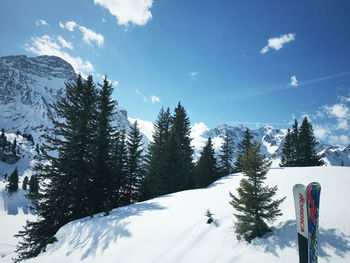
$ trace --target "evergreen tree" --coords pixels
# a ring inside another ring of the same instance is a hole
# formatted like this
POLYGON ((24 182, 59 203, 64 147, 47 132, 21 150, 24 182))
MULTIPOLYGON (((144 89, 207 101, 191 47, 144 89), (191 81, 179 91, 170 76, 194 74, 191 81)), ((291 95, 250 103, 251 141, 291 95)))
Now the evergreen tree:
POLYGON ((51 119, 54 125, 54 135, 45 135, 46 142, 41 149, 43 162, 39 162, 36 168, 37 174, 42 182, 44 187, 38 196, 38 202, 33 203, 37 214, 37 221, 28 223, 16 236, 22 238, 17 247, 18 256, 15 260, 16 262, 25 259, 37 256, 48 244, 54 241, 54 236, 58 229, 68 222, 91 214, 95 211, 91 201, 91 194, 89 186, 93 177, 94 155, 94 142, 96 126, 96 109, 97 93, 91 75, 84 84, 80 74, 74 83, 66 83, 66 95, 60 98, 53 107, 56 112, 58 120, 51 119))
POLYGON ((291 166, 299 166, 300 164, 300 153, 299 136, 299 132, 298 121, 295 119, 294 123, 292 127, 291 135, 292 145, 292 161, 291 166))
POLYGON ((215 156, 215 152, 213 148, 212 142, 210 137, 209 137, 206 144, 201 153, 201 155, 195 167, 195 183, 198 188, 205 187, 214 182, 218 177, 218 173, 217 162, 215 156))
POLYGON ((15 137, 13 144, 12 145, 11 152, 12 150, 13 155, 16 155, 16 153, 17 141, 15 137))
POLYGON ((190 134, 191 130, 190 123, 189 119, 185 110, 180 101, 175 109, 175 113, 172 119, 172 125, 167 144, 166 155, 166 164, 167 162, 169 180, 168 182, 169 188, 169 192, 175 192, 183 190, 192 188, 194 186, 193 171, 194 167, 193 160, 193 150, 191 146, 191 141, 190 134))
POLYGON ((18 173, 17 166, 14 171, 10 174, 9 178, 9 182, 7 186, 8 193, 9 192, 14 192, 18 190, 18 173))
POLYGON ((122 191, 126 188, 126 181, 128 168, 127 165, 128 160, 126 140, 126 136, 125 131, 117 132, 117 133, 114 139, 112 155, 112 179, 110 183, 112 191, 112 201, 113 207, 122 206, 128 204, 125 199, 125 196, 122 191))
POLYGON ((171 126, 171 117, 169 107, 165 112, 164 108, 161 108, 157 120, 154 125, 153 141, 149 144, 147 158, 145 179, 144 179, 142 188, 143 196, 144 200, 158 196, 166 194, 170 192, 169 185, 169 181, 168 172, 169 168, 168 166, 166 156, 167 144, 169 137, 171 126))
POLYGON ((22 188, 23 190, 27 190, 28 181, 28 177, 26 175, 22 183, 22 188))
POLYGON ((313 132, 313 128, 311 124, 308 120, 307 117, 305 117, 300 127, 299 134, 299 166, 322 166, 324 163, 321 156, 317 155, 316 150, 317 142, 314 136, 313 132))
POLYGON ((344 166, 344 161, 342 159, 341 164, 341 166, 344 166))
POLYGON ((283 167, 289 167, 293 166, 293 147, 292 134, 290 130, 289 128, 287 131, 286 137, 285 135, 282 151, 281 163, 280 166, 283 167))
POLYGON ((0 140, 1 139, 5 139, 5 131, 3 127, 1 130, 0 140))
POLYGON ((282 214, 279 205, 284 201, 285 197, 281 199, 273 200, 272 199, 277 190, 277 186, 272 187, 264 186, 263 184, 267 173, 271 165, 271 161, 267 159, 265 155, 260 154, 260 144, 255 142, 248 151, 248 153, 242 156, 241 161, 243 174, 245 178, 241 180, 239 188, 237 189, 238 195, 236 196, 230 193, 231 200, 230 203, 235 209, 237 211, 234 215, 236 218, 235 229, 238 239, 243 238, 249 242, 256 237, 261 237, 270 230, 265 221, 272 221, 282 214))
POLYGON ((220 176, 224 176, 232 173, 233 171, 233 167, 232 163, 233 157, 233 142, 231 138, 230 138, 227 133, 224 138, 224 141, 220 149, 219 159, 218 163, 220 174, 220 176))
POLYGON ((142 137, 139 130, 137 121, 135 121, 132 127, 128 136, 127 145, 127 163, 126 180, 126 184, 124 190, 124 199, 126 204, 131 204, 136 202, 140 200, 141 194, 141 183, 143 179, 143 158, 142 154, 143 150, 141 141, 142 137))
POLYGON ((112 194, 113 190, 112 185, 112 164, 111 155, 113 144, 113 136, 115 136, 115 128, 112 124, 112 116, 114 112, 115 104, 111 97, 113 90, 112 86, 105 75, 102 87, 98 95, 98 101, 97 105, 98 109, 98 113, 96 129, 97 133, 96 144, 95 171, 93 181, 93 191, 94 207, 95 211, 104 211, 107 215, 111 209, 117 205, 112 203, 112 194))
POLYGON ((28 192, 26 196, 33 201, 38 199, 39 197, 39 183, 38 176, 36 175, 32 175, 28 183, 28 192))
POLYGON ((250 133, 250 129, 246 128, 242 142, 238 144, 239 153, 238 154, 237 159, 235 163, 235 170, 236 172, 240 172, 242 171, 241 158, 245 155, 247 155, 250 148, 252 144, 251 139, 252 141, 253 137, 250 133))

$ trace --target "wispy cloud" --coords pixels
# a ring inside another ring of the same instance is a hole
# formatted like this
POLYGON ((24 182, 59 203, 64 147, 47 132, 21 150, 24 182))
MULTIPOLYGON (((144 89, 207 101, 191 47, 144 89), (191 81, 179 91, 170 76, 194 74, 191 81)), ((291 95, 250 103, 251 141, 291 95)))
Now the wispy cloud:
POLYGON ((152 18, 152 14, 150 10, 152 6, 154 0, 132 0, 134 1, 126 0, 94 0, 94 3, 100 5, 109 10, 112 15, 116 17, 118 24, 127 26, 130 24, 137 25, 141 26, 146 24, 152 18))
POLYGON ((295 35, 294 33, 290 33, 288 34, 284 34, 279 37, 276 37, 268 39, 268 44, 260 50, 260 53, 264 54, 268 52, 270 49, 279 50, 283 47, 283 45, 291 41, 295 40, 295 35))
POLYGON ((36 27, 37 26, 49 26, 49 25, 45 20, 41 19, 37 20, 35 22, 36 27))
POLYGON ((328 115, 338 117, 336 118, 340 118, 340 119, 349 117, 349 111, 350 111, 348 106, 344 104, 335 104, 331 106, 324 106, 324 108, 328 114, 328 115))
POLYGON ((73 50, 73 46, 71 42, 66 41, 63 37, 59 35, 57 38, 57 39, 61 44, 62 47, 67 48, 73 50))
POLYGON ((69 21, 64 24, 65 23, 60 22, 59 25, 63 30, 64 28, 72 32, 77 28, 82 32, 83 36, 83 41, 88 44, 91 45, 94 43, 96 44, 100 47, 102 47, 104 43, 104 36, 98 33, 97 33, 93 30, 80 25, 73 21, 69 21))
POLYGON ((144 103, 145 102, 148 102, 148 100, 146 96, 141 93, 137 88, 135 91, 137 95, 138 95, 143 98, 144 103))
POLYGON ((74 57, 68 53, 62 50, 63 46, 60 40, 51 37, 47 35, 40 37, 32 37, 29 43, 24 44, 24 49, 35 54, 40 55, 52 55, 60 57, 68 62, 72 65, 74 69, 77 73, 81 73, 84 75, 94 70, 93 66, 89 60, 85 60, 79 57, 74 57))
POLYGON ((295 75, 291 76, 291 77, 289 85, 292 87, 297 87, 298 85, 298 80, 297 80, 295 75))
POLYGON ((160 98, 154 95, 151 97, 151 100, 153 104, 157 102, 160 102, 160 98))
POLYGON ((192 77, 194 77, 198 75, 200 73, 197 71, 193 71, 195 72, 190 72, 189 76, 190 75, 192 77))

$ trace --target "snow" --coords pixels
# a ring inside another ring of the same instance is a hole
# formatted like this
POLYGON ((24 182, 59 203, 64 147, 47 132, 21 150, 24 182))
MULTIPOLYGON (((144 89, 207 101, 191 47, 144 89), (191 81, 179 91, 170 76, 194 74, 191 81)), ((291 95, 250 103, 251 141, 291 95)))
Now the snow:
MULTIPOLYGON (((29 263, 118 262, 220 262, 224 263, 233 262, 242 263, 246 262, 293 263, 298 262, 296 228, 292 189, 293 185, 297 183, 307 184, 313 181, 318 181, 322 186, 320 210, 319 262, 350 262, 350 214, 348 196, 348 190, 350 183, 350 167, 306 167, 304 168, 279 168, 271 169, 267 176, 266 183, 271 186, 278 185, 278 190, 276 198, 286 196, 286 200, 281 206, 283 215, 271 225, 273 232, 260 239, 254 239, 251 244, 236 239, 233 227, 235 220, 233 214, 234 210, 229 204, 229 192, 235 193, 242 176, 241 174, 230 175, 219 180, 206 188, 185 191, 167 195, 132 205, 114 209, 109 216, 97 215, 93 218, 85 218, 74 221, 62 227, 56 234, 57 242, 48 246, 46 251, 36 258, 24 262, 29 263), (213 213, 215 221, 210 225, 206 224, 205 212, 208 208, 213 213)), ((0 227, 11 223, 3 219, 3 214, 0 216, 0 227)), ((0 242, 9 243, 6 239, 0 242)), ((19 213, 16 217, 23 217, 19 213)))

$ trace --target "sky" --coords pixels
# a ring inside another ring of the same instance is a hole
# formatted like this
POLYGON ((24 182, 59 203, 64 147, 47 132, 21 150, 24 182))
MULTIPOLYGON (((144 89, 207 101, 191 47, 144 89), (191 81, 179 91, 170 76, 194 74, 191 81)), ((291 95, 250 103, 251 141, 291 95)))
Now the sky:
POLYGON ((115 88, 113 96, 127 111, 131 119, 139 119, 145 129, 151 127, 150 123, 155 121, 161 107, 173 109, 180 101, 187 111, 192 125, 204 130, 224 123, 235 126, 240 124, 253 129, 267 124, 282 129, 289 128, 296 117, 301 123, 303 117, 308 116, 315 129, 315 134, 319 139, 334 145, 346 145, 350 143, 350 2, 346 0, 333 1, 329 0, 288 1, 274 0, 185 0, 76 0, 72 1, 22 0, 0 0, 0 56, 25 54, 30 57, 40 55, 54 55, 59 56, 71 63, 75 70, 85 76, 92 74, 96 82, 100 82, 105 73, 115 88))

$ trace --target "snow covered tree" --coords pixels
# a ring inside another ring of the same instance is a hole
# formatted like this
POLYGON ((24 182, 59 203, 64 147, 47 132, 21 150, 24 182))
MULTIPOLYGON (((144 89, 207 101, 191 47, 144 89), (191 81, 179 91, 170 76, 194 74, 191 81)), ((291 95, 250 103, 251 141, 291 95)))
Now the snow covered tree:
POLYGON ((266 175, 271 165, 271 160, 267 159, 265 154, 260 154, 260 144, 256 142, 249 147, 248 154, 242 155, 241 160, 243 174, 245 177, 240 182, 239 188, 237 190, 237 197, 230 193, 231 200, 230 203, 237 212, 233 214, 236 218, 235 229, 238 239, 243 238, 249 242, 256 237, 261 237, 270 230, 265 221, 272 221, 282 214, 279 205, 284 201, 285 197, 280 199, 274 200, 272 199, 277 191, 277 186, 272 187, 264 186, 264 180, 266 179, 266 175))
POLYGON ((238 147, 239 151, 237 159, 235 163, 235 171, 238 172, 242 171, 242 169, 241 160, 242 156, 247 155, 250 148, 252 144, 252 141, 251 141, 253 137, 250 133, 250 131, 247 127, 242 141, 242 142, 238 144, 238 147))
POLYGON ((125 204, 131 204, 139 201, 141 194, 141 185, 143 178, 144 174, 143 167, 143 158, 142 154, 143 150, 142 145, 142 136, 139 130, 137 121, 135 121, 128 135, 127 146, 127 159, 126 184, 124 187, 124 196, 125 204))
POLYGON ((227 135, 229 134, 225 134, 224 141, 220 149, 218 164, 220 176, 224 176, 229 174, 233 172, 233 167, 232 163, 233 157, 233 143, 232 139, 227 135))
POLYGON ((146 157, 146 167, 145 178, 143 182, 143 198, 144 200, 165 194, 169 193, 169 188, 168 184, 169 180, 168 175, 168 167, 166 157, 167 143, 169 139, 170 130, 171 126, 171 115, 168 107, 166 111, 162 107, 154 126, 153 141, 149 145, 148 149, 148 153, 146 157))
POLYGON ((26 175, 22 183, 22 188, 23 190, 27 190, 28 182, 28 178, 26 175))
POLYGON ((289 130, 288 128, 287 133, 284 139, 282 150, 281 164, 279 165, 282 167, 289 167, 293 166, 293 146, 292 135, 290 129, 289 130))
POLYGON ((212 142, 210 137, 209 137, 206 144, 201 153, 201 155, 195 167, 195 185, 200 188, 205 187, 214 182, 218 177, 218 173, 217 162, 215 156, 215 152, 213 148, 212 142))
POLYGON ((317 142, 313 133, 313 128, 307 117, 305 117, 300 127, 299 132, 299 166, 322 166, 324 163, 321 156, 317 155, 316 150, 317 142))
POLYGON ((18 171, 16 166, 15 170, 10 174, 8 181, 9 179, 9 182, 7 186, 7 189, 9 193, 14 192, 18 190, 18 180, 19 182, 18 175, 18 171))

